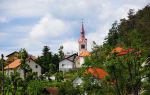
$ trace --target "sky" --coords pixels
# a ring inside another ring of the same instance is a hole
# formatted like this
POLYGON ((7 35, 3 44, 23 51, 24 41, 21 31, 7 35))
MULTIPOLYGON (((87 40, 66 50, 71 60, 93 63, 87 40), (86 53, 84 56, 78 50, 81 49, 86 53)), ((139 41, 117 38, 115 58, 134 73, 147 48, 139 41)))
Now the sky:
POLYGON ((65 53, 70 52, 78 52, 78 41, 80 33, 82 20, 83 18, 85 33, 86 33, 86 37, 88 41, 88 49, 90 52, 92 45, 92 41, 95 41, 99 45, 103 44, 104 40, 108 33, 111 26, 114 21, 118 21, 123 18, 127 18, 127 16, 129 9, 133 9, 136 11, 143 8, 145 6, 150 2, 150 0, 0 0, 0 54, 8 55, 14 51, 18 51, 22 48, 24 48, 31 54, 36 56, 41 55, 43 47, 45 45, 49 46, 52 52, 57 53, 60 46, 63 45, 65 53))

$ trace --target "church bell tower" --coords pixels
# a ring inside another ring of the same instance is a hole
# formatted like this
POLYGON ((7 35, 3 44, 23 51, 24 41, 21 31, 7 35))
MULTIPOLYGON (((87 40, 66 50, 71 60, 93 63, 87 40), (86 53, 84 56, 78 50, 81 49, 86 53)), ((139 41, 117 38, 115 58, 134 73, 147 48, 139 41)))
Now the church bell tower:
POLYGON ((85 37, 85 32, 83 22, 82 23, 80 34, 80 37, 78 41, 79 45, 79 53, 86 51, 87 51, 87 39, 85 37))

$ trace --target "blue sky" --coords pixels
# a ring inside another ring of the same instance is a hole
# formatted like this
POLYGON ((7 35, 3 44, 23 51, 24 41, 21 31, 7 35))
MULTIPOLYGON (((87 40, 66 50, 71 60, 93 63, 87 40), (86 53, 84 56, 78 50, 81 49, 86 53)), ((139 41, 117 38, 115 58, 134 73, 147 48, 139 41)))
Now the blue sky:
POLYGON ((64 52, 73 52, 78 51, 78 41, 81 25, 81 19, 84 19, 84 25, 86 33, 86 36, 88 40, 88 49, 90 50, 92 46, 92 41, 94 41, 98 44, 102 44, 111 26, 114 21, 118 21, 122 18, 127 18, 127 14, 130 8, 136 10, 141 9, 149 3, 149 0, 92 0, 0 0, 0 54, 4 54, 6 55, 14 51, 18 51, 21 48, 26 48, 28 52, 34 55, 41 55, 42 49, 44 45, 48 45, 53 52, 57 52, 58 48, 62 45, 64 46, 64 52))

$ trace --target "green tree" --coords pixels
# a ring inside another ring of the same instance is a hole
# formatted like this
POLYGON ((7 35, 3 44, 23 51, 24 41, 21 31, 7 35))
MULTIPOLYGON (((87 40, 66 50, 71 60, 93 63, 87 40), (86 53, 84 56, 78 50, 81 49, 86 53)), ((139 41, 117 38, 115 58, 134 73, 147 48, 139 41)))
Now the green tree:
POLYGON ((117 45, 118 33, 118 24, 119 23, 115 22, 112 24, 112 28, 109 30, 108 37, 105 38, 107 44, 112 45, 110 46, 114 46, 117 45))
POLYGON ((10 76, 10 77, 12 85, 13 90, 12 91, 12 95, 16 95, 18 87, 19 87, 22 82, 22 78, 21 80, 20 75, 15 69, 13 74, 12 72, 10 76))
POLYGON ((57 72, 55 73, 56 79, 56 80, 60 82, 61 81, 64 79, 63 74, 63 72, 57 72))
POLYGON ((42 56, 38 57, 39 58, 35 61, 41 66, 42 66, 42 73, 45 73, 49 71, 49 64, 52 64, 52 54, 49 47, 48 46, 44 46, 42 56))
POLYGON ((59 55, 58 54, 54 54, 52 57, 52 63, 53 65, 54 63, 55 67, 54 71, 58 71, 59 69, 59 63, 60 59, 59 61, 59 55))
POLYGON ((64 57, 63 46, 59 46, 61 47, 58 49, 59 58, 61 61, 64 57))
POLYGON ((26 50, 25 49, 21 49, 19 52, 19 57, 21 60, 21 69, 23 69, 24 74, 24 78, 26 78, 26 76, 27 72, 31 70, 31 69, 27 63, 26 65, 26 59, 28 58, 28 54, 26 50))

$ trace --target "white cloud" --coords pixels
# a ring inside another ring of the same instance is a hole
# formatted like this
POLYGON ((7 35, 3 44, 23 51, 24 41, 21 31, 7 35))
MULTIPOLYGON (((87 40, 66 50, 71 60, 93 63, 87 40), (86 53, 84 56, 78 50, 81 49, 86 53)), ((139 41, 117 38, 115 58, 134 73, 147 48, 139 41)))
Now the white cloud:
POLYGON ((63 45, 64 49, 65 54, 66 53, 69 52, 73 53, 71 52, 78 52, 78 44, 77 40, 73 40, 69 39, 66 41, 64 41, 62 45, 63 45))
POLYGON ((4 0, 6 1, 1 1, 0 5, 0 9, 7 15, 11 15, 11 17, 30 17, 41 16, 46 13, 48 13, 49 5, 49 4, 51 0, 4 0))
POLYGON ((31 51, 34 51, 34 53, 37 51, 41 50, 43 47, 43 46, 47 45, 51 47, 50 48, 54 51, 56 51, 59 47, 59 43, 60 45, 63 41, 59 38, 66 36, 64 37, 68 37, 71 33, 70 29, 70 25, 62 20, 54 17, 49 14, 47 14, 47 15, 41 18, 37 23, 38 24, 33 25, 33 26, 30 32, 28 32, 27 36, 20 41, 18 41, 19 46, 22 47, 26 48, 31 51))
MULTIPOLYGON (((10 29, 8 25, 4 30, 15 31, 19 30, 21 32, 15 32, 14 34, 10 32, 9 31, 8 37, 16 35, 26 35, 24 36, 20 36, 24 38, 13 38, 18 40, 18 47, 24 47, 28 49, 31 53, 36 54, 41 51, 44 45, 49 45, 50 47, 53 51, 57 51, 60 45, 63 45, 64 47, 65 52, 70 51, 78 51, 78 44, 77 39, 78 41, 77 33, 79 33, 81 28, 77 27, 81 24, 79 22, 83 17, 85 20, 86 28, 87 32, 86 34, 88 41, 88 49, 90 50, 92 42, 92 41, 96 41, 97 44, 102 44, 104 40, 104 39, 108 32, 110 27, 113 22, 127 16, 127 13, 130 8, 137 9, 144 7, 149 1, 150 0, 139 0, 135 1, 127 0, 121 0, 117 1, 113 0, 2 0, 4 1, 0 1, 0 13, 1 11, 0 18, 0 23, 4 23, 8 21, 10 19, 15 22, 9 25, 16 24, 15 21, 21 23, 17 20, 19 19, 28 18, 30 19, 35 18, 40 18, 38 22, 33 22, 31 19, 31 23, 35 23, 34 25, 28 26, 29 25, 23 22, 24 23, 22 27, 18 27, 17 28, 18 24, 14 30, 10 29), (2 14, 5 16, 1 16, 2 14)), ((0 37, 4 37, 4 33, 0 33, 0 37)))
POLYGON ((9 21, 6 17, 2 16, 0 16, 0 23, 7 23, 9 21))
POLYGON ((107 34, 109 29, 110 29, 110 25, 107 24, 102 27, 98 28, 95 32, 90 32, 92 33, 87 34, 88 44, 88 50, 91 50, 93 42, 94 40, 98 45, 102 45, 107 34))
POLYGON ((61 20, 54 17, 50 15, 45 15, 47 16, 42 17, 38 23, 33 27, 31 32, 29 34, 29 39, 36 40, 44 39, 49 37, 50 38, 54 38, 62 36, 66 34, 68 34, 69 30, 69 25, 68 25, 64 22, 61 20))
POLYGON ((1 39, 5 37, 6 35, 6 33, 2 32, 0 32, 0 37, 1 39))

